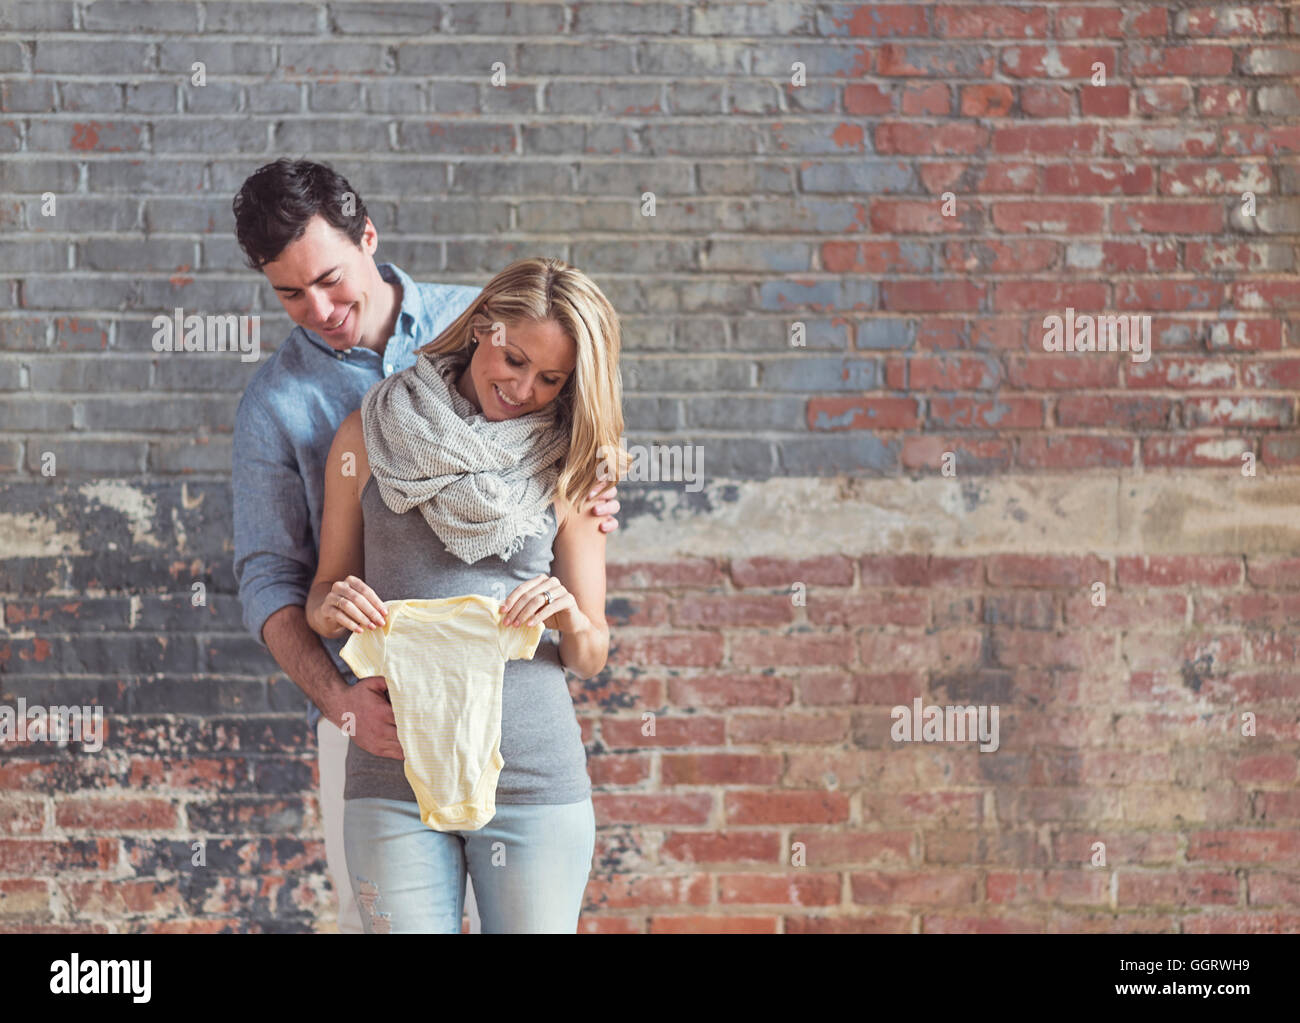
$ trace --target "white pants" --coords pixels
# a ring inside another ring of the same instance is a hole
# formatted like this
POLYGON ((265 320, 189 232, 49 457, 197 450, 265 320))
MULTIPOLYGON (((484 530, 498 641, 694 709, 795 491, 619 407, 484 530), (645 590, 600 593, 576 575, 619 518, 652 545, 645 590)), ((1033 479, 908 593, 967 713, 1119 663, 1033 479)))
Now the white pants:
MULTIPOLYGON (((320 803, 325 839, 327 867, 339 898, 338 919, 338 933, 363 933, 360 915, 346 862, 343 824, 346 759, 349 740, 340 729, 322 716, 318 721, 317 732, 319 753, 320 803)), ((471 878, 466 875, 465 909, 470 921, 470 933, 481 933, 481 926, 471 878)))

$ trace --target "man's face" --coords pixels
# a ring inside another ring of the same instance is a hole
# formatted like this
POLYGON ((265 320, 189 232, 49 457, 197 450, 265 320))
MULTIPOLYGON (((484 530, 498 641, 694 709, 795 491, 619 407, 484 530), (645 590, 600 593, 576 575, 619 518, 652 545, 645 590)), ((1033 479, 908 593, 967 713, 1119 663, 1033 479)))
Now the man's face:
POLYGON ((372 258, 377 246, 377 232, 368 217, 359 248, 344 234, 318 215, 309 221, 303 235, 288 245, 277 259, 264 265, 263 270, 288 314, 296 324, 315 333, 334 349, 345 350, 361 343, 363 330, 374 330, 370 315, 376 306, 376 289, 383 285, 372 258))

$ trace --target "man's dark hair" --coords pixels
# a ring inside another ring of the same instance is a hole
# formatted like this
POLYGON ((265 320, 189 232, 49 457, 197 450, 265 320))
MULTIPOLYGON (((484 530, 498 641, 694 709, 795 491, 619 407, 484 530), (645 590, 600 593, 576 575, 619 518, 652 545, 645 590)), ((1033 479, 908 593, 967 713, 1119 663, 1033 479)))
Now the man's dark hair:
POLYGON ((276 260, 287 246, 303 234, 309 221, 318 214, 359 246, 367 218, 366 207, 360 196, 343 176, 324 164, 303 159, 296 160, 284 157, 261 167, 246 179, 232 203, 238 242, 250 267, 258 271, 267 263, 276 260), (344 211, 345 202, 349 202, 350 214, 344 211))

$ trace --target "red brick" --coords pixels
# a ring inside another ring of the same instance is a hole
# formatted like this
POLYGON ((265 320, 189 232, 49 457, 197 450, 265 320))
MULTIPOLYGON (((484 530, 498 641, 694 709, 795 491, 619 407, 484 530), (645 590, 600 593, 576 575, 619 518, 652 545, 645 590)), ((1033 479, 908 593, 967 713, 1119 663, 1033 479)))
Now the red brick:
POLYGON ((986 357, 974 355, 952 355, 948 356, 922 356, 906 360, 909 388, 913 390, 989 389, 997 386, 1000 379, 1000 367, 986 357))
POLYGON ((844 95, 844 113, 854 116, 878 116, 892 112, 893 107, 892 91, 873 84, 861 83, 846 84, 844 95))
POLYGON ((998 230, 1013 232, 1038 232, 1072 235, 1101 233, 1104 223, 1104 211, 1101 206, 1090 203, 1072 203, 1056 201, 1019 201, 993 204, 991 211, 992 222, 998 230))
POLYGON ((678 716, 659 714, 653 719, 654 735, 641 734, 645 724, 640 714, 633 718, 603 717, 600 723, 601 735, 607 746, 617 748, 719 746, 725 741, 725 719, 718 716, 694 714, 689 716, 678 716))
POLYGON ((1240 585, 1242 577, 1242 564, 1240 558, 1197 555, 1176 556, 1143 555, 1139 556, 1121 556, 1116 559, 1116 571, 1120 587, 1141 586, 1174 586, 1182 588, 1191 585, 1220 587, 1240 585))
POLYGON ((163 799, 127 798, 115 799, 87 797, 76 797, 62 799, 55 805, 55 827, 107 831, 132 830, 168 830, 178 826, 177 806, 173 803, 163 799))
POLYGON ((900 906, 960 906, 975 903, 979 876, 973 872, 928 871, 855 871, 848 876, 853 903, 868 905, 884 905, 892 908, 900 906))
POLYGON ((783 765, 782 756, 729 753, 709 754, 705 753, 677 754, 664 753, 661 758, 661 783, 664 787, 679 785, 775 785, 780 781, 783 765))
POLYGON ((1295 862, 1300 856, 1300 833, 1291 828, 1282 829, 1242 828, 1235 831, 1195 831, 1187 838, 1187 862, 1209 859, 1223 863, 1269 863, 1295 862))
POLYGON ((989 902, 995 904, 1047 903, 1069 905, 1107 905, 1109 901, 1110 872, 1103 868, 1085 867, 1071 871, 1062 870, 1042 871, 989 872, 986 879, 986 891, 989 902))
POLYGON ((890 934, 911 933, 911 916, 903 914, 872 914, 868 915, 838 915, 833 917, 801 916, 786 917, 784 927, 784 934, 890 934))
POLYGON ((937 125, 908 122, 887 122, 876 125, 874 139, 876 154, 941 155, 982 153, 988 147, 989 130, 978 124, 958 122, 937 125))
POLYGON ((685 874, 668 876, 648 876, 622 875, 609 879, 593 877, 588 880, 584 897, 586 902, 598 909, 620 909, 671 906, 701 906, 710 904, 711 882, 708 874, 685 874))
POLYGON ((1044 422, 1043 405, 1040 399, 1010 397, 997 399, 946 398, 937 396, 929 400, 929 417, 931 422, 941 428, 961 428, 991 430, 1020 429, 1041 427, 1044 422))
POLYGON ((911 116, 943 116, 949 114, 951 109, 951 98, 948 85, 940 83, 910 86, 903 89, 901 108, 903 114, 911 116))
POLYGON ((962 85, 960 95, 960 111, 963 116, 976 118, 1006 116, 1014 103, 1015 97, 1013 90, 1005 84, 991 83, 962 85))
POLYGON ((717 916, 709 915, 669 916, 656 914, 649 918, 649 934, 778 934, 779 918, 768 916, 717 916))
POLYGON ((1127 66, 1130 73, 1136 76, 1174 77, 1203 76, 1225 76, 1231 74, 1233 69, 1233 50, 1227 45, 1195 45, 1167 47, 1145 46, 1133 47, 1126 51, 1127 66))
POLYGON ((1009 360, 1007 371, 1009 385, 1018 389, 1076 390, 1115 387, 1119 382, 1118 361, 1108 353, 1077 353, 1066 355, 1049 355, 1009 360))
POLYGON ((788 906, 832 906, 840 903, 841 876, 834 873, 815 874, 802 868, 791 867, 781 874, 718 874, 717 879, 719 904, 777 905, 788 906))
POLYGON ((1198 113, 1204 117, 1240 117, 1248 111, 1251 90, 1243 86, 1231 84, 1209 84, 1196 87, 1196 101, 1198 113))
POLYGON ((1149 164, 1133 165, 1100 161, 1086 164, 1068 163, 1054 163, 1044 167, 1046 192, 1067 195, 1092 194, 1146 194, 1152 192, 1155 179, 1155 169, 1149 164))
POLYGON ((617 794, 595 793, 593 797, 598 825, 631 824, 642 826, 667 825, 703 825, 708 823, 712 812, 713 796, 707 793, 659 794, 617 794))
POLYGON ((1001 48, 1001 67, 1005 74, 1020 78, 1046 77, 1059 78, 1055 71, 1059 67, 1065 70, 1064 77, 1090 79, 1093 73, 1092 64, 1102 62, 1112 74, 1117 66, 1115 48, 1106 46, 1076 45, 1056 45, 1049 47, 1038 45, 1014 45, 1001 48))
POLYGON ((1160 83, 1162 84, 1143 86, 1137 90, 1136 101, 1136 110, 1139 115, 1151 115, 1165 117, 1181 114, 1191 106, 1193 93, 1192 87, 1185 83, 1160 83))
POLYGON ((863 586, 877 586, 970 587, 978 585, 982 579, 982 560, 975 558, 957 558, 922 555, 875 555, 862 558, 859 562, 863 586))
POLYGON ((963 280, 938 280, 934 281, 886 281, 881 286, 881 308, 888 311, 975 311, 979 309, 985 292, 984 284, 963 280))
POLYGON ((1002 440, 978 440, 949 436, 923 436, 904 438, 900 461, 904 468, 913 469, 926 468, 937 471, 942 468, 942 461, 946 452, 954 453, 959 471, 973 473, 1005 471, 1011 464, 1012 451, 1010 443, 1002 440))
POLYGON ((1111 226, 1113 231, 1126 232, 1141 231, 1163 233, 1216 233, 1224 229, 1224 211, 1221 204, 1166 202, 1156 203, 1120 203, 1111 208, 1111 226))
MULTIPOLYGON (((1020 108, 1023 115, 1028 117, 1051 118, 1065 118, 1071 116, 1073 109, 1073 92, 1066 86, 1052 85, 1026 84, 1020 88, 1020 108)), ((1058 133, 1057 146, 1066 137, 1064 133, 1058 133)), ((1038 144, 1038 139, 1032 139, 1027 143, 1031 147, 1038 144)), ((1091 149, 1095 143, 1095 134, 1086 148, 1091 149)), ((1049 151, 1060 151, 1054 146, 1049 151)), ((1029 151, 1019 147, 1016 151, 1029 151)))
POLYGON ((1131 91, 1128 86, 1116 85, 1096 86, 1086 84, 1080 87, 1080 112, 1085 117, 1116 117, 1125 118, 1130 115, 1131 105, 1131 91))
POLYGON ((1216 434, 1204 436, 1184 436, 1169 438, 1147 438, 1142 441, 1142 463, 1150 467, 1175 467, 1186 468, 1201 467, 1240 468, 1243 463, 1241 453, 1252 450, 1249 441, 1239 437, 1226 437, 1216 434))
MULTIPOLYGON (((669 702, 676 706, 696 708, 709 707, 753 706, 781 707, 788 706, 794 697, 792 679, 772 676, 712 675, 669 679, 669 702)), ((820 643, 813 639, 800 645, 792 636, 790 646, 798 651, 815 651, 827 659, 824 663, 847 663, 851 657, 851 643, 848 637, 827 637, 820 643)), ((770 639, 755 638, 747 640, 746 647, 758 644, 775 655, 778 644, 770 639)), ((736 651, 732 662, 748 660, 758 664, 764 663, 761 656, 755 660, 736 651)), ((766 663, 802 663, 798 656, 786 661, 774 658, 766 663)), ((783 652, 779 657, 791 657, 783 652)))
POLYGON ((1018 125, 999 126, 994 128, 991 141, 992 151, 1001 155, 1022 153, 1043 154, 1087 154, 1095 151, 1099 138, 1098 127, 1090 125, 1018 125))
POLYGON ((735 864, 748 862, 774 864, 782 862, 783 852, 780 833, 773 831, 735 830, 698 832, 669 831, 658 849, 663 861, 690 864, 722 863, 735 864))
POLYGON ((1089 5, 1071 5, 1058 8, 1055 15, 1055 28, 1057 37, 1064 39, 1122 38, 1124 34, 1121 26, 1122 10, 1117 8, 1101 8, 1089 5))
POLYGON ((870 223, 873 231, 885 233, 920 234, 960 232, 970 230, 972 225, 969 220, 974 208, 964 209, 962 203, 958 202, 955 216, 944 216, 939 201, 893 200, 875 200, 871 202, 870 223))
POLYGON ((807 411, 807 423, 809 430, 831 432, 859 429, 886 430, 916 428, 920 423, 917 400, 910 398, 880 397, 862 398, 834 398, 810 398, 807 411))
POLYGON ((846 794, 837 792, 776 790, 759 793, 732 791, 723 793, 723 803, 726 821, 731 825, 766 824, 848 823, 849 798, 846 794))
POLYGON ((787 588, 792 580, 799 580, 809 585, 839 587, 852 585, 854 576, 854 561, 844 555, 826 555, 818 558, 794 559, 773 556, 733 559, 730 564, 732 581, 738 587, 776 587, 787 588))

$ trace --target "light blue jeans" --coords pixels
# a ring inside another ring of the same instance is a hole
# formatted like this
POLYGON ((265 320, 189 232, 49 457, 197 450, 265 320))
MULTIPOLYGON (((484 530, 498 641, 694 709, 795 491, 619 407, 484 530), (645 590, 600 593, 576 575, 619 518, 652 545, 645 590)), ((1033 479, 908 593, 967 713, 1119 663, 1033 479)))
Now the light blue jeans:
POLYGON ((497 804, 495 816, 479 830, 436 832, 420 820, 418 803, 372 797, 346 800, 344 812, 345 855, 365 933, 461 933, 467 870, 472 879, 483 933, 575 933, 594 852, 595 820, 591 797, 569 804, 497 804))

